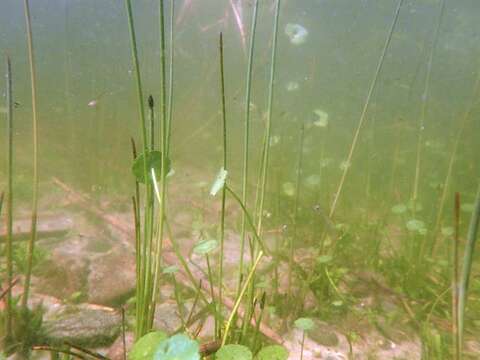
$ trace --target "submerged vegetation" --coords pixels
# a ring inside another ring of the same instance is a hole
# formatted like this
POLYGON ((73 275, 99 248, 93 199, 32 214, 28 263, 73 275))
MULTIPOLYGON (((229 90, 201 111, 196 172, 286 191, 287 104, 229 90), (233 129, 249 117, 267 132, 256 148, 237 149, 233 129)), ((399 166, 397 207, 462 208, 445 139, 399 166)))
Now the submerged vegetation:
MULTIPOLYGON (((478 104, 480 76, 478 70, 460 118, 449 117, 450 153, 437 127, 428 133, 429 108, 433 108, 436 56, 448 7, 446 0, 426 2, 430 11, 438 11, 432 32, 421 47, 419 65, 407 88, 409 110, 393 117, 381 107, 388 63, 394 60, 396 41, 402 41, 400 28, 408 1, 396 0, 388 10, 390 23, 376 34, 379 50, 365 77, 353 124, 342 123, 340 111, 304 101, 299 96, 323 70, 315 54, 304 81, 294 77, 298 69, 284 74, 280 65, 288 60, 288 50, 306 48, 316 33, 284 15, 289 5, 280 0, 229 3, 222 21, 199 29, 215 33, 208 39, 208 72, 200 74, 215 97, 211 103, 190 88, 194 76, 185 80, 178 63, 194 56, 177 44, 191 2, 157 1, 146 4, 149 13, 155 11, 156 26, 148 26, 148 34, 156 33, 146 50, 143 40, 147 33, 136 1, 124 0, 124 27, 128 29, 129 66, 125 86, 137 103, 127 105, 136 110, 134 126, 120 133, 130 135, 130 148, 119 150, 127 159, 104 167, 96 161, 99 185, 112 180, 111 192, 76 195, 76 203, 93 203, 96 221, 105 221, 127 236, 119 261, 134 250, 134 269, 110 270, 134 274, 133 290, 112 301, 120 310, 93 308, 88 310, 121 313, 121 331, 113 326, 112 337, 121 339, 121 357, 136 360, 258 359, 357 358, 473 359, 479 357, 480 269, 476 248, 480 219, 480 179, 478 175, 478 104), (179 322, 174 330, 159 327, 158 310, 173 301, 179 322), (198 129, 188 128, 186 137, 179 124, 190 116, 203 119, 198 129), (153 86, 149 62, 158 64, 153 86), (213 112, 211 123, 204 118, 203 106, 213 112), (400 356, 393 351, 405 342, 409 345, 400 356), (202 180, 196 184, 189 172, 199 172, 202 180), (132 345, 127 349, 126 332, 133 333, 132 345), (376 349, 393 352, 390 357, 376 354, 376 349), (188 147, 187 161, 180 155, 182 147, 188 147), (388 343, 378 343, 377 333, 388 343)), ((17 194, 20 184, 14 146, 17 106, 20 113, 26 101, 16 102, 16 58, 6 54, 5 112, 5 179, 1 178, 0 214, 6 225, 2 233, 0 337, 3 355, 35 356, 38 351, 50 351, 52 358, 108 359, 101 346, 70 334, 61 341, 51 341, 56 326, 43 324, 48 312, 34 296, 43 293, 34 269, 50 255, 38 245, 37 218, 42 215, 42 195, 51 211, 56 192, 41 194, 39 144, 37 76, 29 0, 24 0, 32 121, 32 180, 24 194, 31 194, 30 227, 25 248, 14 228, 17 202, 23 206, 26 200, 17 194)), ((105 123, 107 104, 118 100, 114 90, 100 90, 95 86, 96 97, 86 105, 95 114, 90 125, 97 140, 106 144, 115 129, 105 123)), ((77 131, 69 113, 72 135, 69 147, 88 147, 91 142, 77 131)), ((90 298, 83 283, 81 289, 62 301, 71 306, 90 298)), ((83 321, 76 318, 61 329, 73 333, 83 321)), ((88 266, 103 265, 94 255, 88 266)), ((79 240, 65 254, 76 253, 79 240)), ((67 94, 65 107, 71 109, 71 96, 67 94)), ((53 263, 63 263, 52 250, 53 263)), ((111 159, 118 155, 101 148, 111 159)), ((69 307, 65 316, 72 316, 76 312, 69 307)))

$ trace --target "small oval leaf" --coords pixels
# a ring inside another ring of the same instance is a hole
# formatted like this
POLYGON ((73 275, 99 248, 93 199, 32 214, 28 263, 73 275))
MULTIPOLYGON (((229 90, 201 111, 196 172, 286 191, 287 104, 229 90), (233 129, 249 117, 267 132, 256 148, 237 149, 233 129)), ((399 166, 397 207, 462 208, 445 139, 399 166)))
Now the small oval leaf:
POLYGON ((187 336, 183 334, 177 334, 161 342, 158 346, 154 355, 153 360, 200 360, 199 347, 198 343, 187 336))
POLYGON ((234 344, 230 344, 222 347, 220 349, 216 354, 216 360, 251 360, 253 356, 250 350, 246 347, 242 345, 234 344))
POLYGON ((287 350, 282 346, 278 345, 271 345, 263 348, 259 352, 256 357, 256 360, 287 360, 289 354, 287 350))
MULTIPOLYGON (((158 178, 161 174, 162 158, 162 153, 159 151, 151 151, 147 153, 147 160, 146 158, 147 166, 147 175, 150 179, 150 171, 153 167, 158 178)), ((145 183, 144 164, 144 155, 142 152, 134 161, 132 167, 132 171, 136 179, 140 183, 145 183)), ((167 167, 166 172, 169 173, 171 169, 170 166, 170 161, 171 160, 167 159, 167 167)))
POLYGON ((308 331, 313 329, 314 327, 314 323, 312 319, 308 318, 300 318, 296 320, 295 320, 294 324, 296 328, 297 328, 304 331, 308 331))
POLYGON ((152 360, 155 353, 159 344, 168 337, 167 334, 161 331, 156 331, 148 333, 139 339, 134 345, 131 351, 129 352, 128 357, 131 360, 152 360))

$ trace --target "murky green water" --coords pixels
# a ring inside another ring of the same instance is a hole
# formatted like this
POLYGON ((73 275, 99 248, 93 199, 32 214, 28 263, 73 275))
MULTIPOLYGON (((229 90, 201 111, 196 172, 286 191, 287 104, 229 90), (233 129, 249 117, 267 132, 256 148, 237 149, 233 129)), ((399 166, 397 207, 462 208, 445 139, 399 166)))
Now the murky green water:
MULTIPOLYGON (((480 75, 480 3, 475 0, 447 1, 436 43, 434 39, 442 2, 435 0, 406 0, 402 8, 350 162, 345 163, 395 11, 396 2, 389 0, 337 0, 283 1, 281 9, 271 146, 266 223, 269 230, 285 227, 283 238, 296 237, 298 248, 317 246, 327 228, 336 226, 342 240, 336 245, 337 265, 348 264, 352 272, 372 267, 401 289, 399 272, 405 272, 405 257, 413 256, 426 237, 435 242, 437 251, 426 271, 436 271, 436 262, 449 262, 454 192, 462 194, 461 230, 465 234, 480 179, 480 130, 477 79, 480 75), (303 43, 294 44, 285 32, 287 24, 299 24, 308 31, 303 43), (345 167, 349 170, 332 220, 326 220, 345 167), (409 205, 414 194, 418 149, 421 155, 418 165, 418 198, 415 211, 409 205), (303 154, 298 185, 297 182, 299 151, 303 154), (302 125, 306 128, 301 150, 300 141, 302 125), (432 45, 431 71, 428 75, 432 45)), ((124 1, 66 0, 32 1, 31 8, 38 77, 40 175, 44 198, 56 189, 51 180, 54 176, 97 199, 110 199, 117 203, 128 203, 132 190, 130 136, 140 141, 134 80, 124 1)), ((230 177, 234 188, 241 190, 245 78, 249 27, 253 1, 239 1, 237 19, 231 1, 179 0, 175 2, 174 93, 171 156, 175 174, 170 181, 179 182, 183 197, 191 185, 197 190, 198 181, 212 182, 221 164, 221 124, 217 41, 220 31, 225 35, 226 87, 230 177), (188 183, 192 173, 196 183, 188 183)), ((29 78, 22 1, 4 0, 0 5, 0 51, 9 53, 13 61, 15 108, 15 188, 20 204, 29 204, 31 167, 31 114, 29 78)), ((265 121, 274 7, 272 1, 261 1, 253 67, 251 168, 250 191, 254 195, 265 121)), ((158 104, 160 79, 157 1, 149 0, 133 2, 145 96, 151 93, 158 104)), ((472 320, 480 313, 479 259, 475 259, 472 280, 470 331, 479 334, 480 328, 472 320)), ((400 290, 417 299, 423 291, 414 282, 400 290)), ((0 156, 0 185, 4 184, 6 156, 0 156)), ((6 144, 3 120, 1 130, 2 155, 6 144)), ((181 194, 170 194, 173 202, 181 194)), ((6 88, 3 76, 0 89, 6 88)), ((449 272, 440 268, 443 277, 449 272)))

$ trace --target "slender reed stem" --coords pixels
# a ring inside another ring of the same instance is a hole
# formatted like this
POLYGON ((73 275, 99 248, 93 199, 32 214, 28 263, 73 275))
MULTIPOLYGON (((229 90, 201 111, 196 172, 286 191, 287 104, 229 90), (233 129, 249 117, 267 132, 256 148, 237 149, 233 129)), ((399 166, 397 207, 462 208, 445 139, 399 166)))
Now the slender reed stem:
MULTIPOLYGON (((218 304, 218 314, 219 314, 217 327, 218 333, 216 335, 218 339, 221 338, 221 325, 223 321, 222 318, 223 290, 223 264, 224 250, 225 228, 225 216, 226 194, 226 184, 222 189, 221 211, 220 234, 220 243, 219 266, 218 304)), ((227 126, 226 115, 225 92, 224 58, 223 39, 223 35, 221 32, 219 38, 220 80, 221 102, 222 109, 223 149, 223 169, 227 171, 227 126)))
MULTIPOLYGON (((250 35, 250 43, 249 47, 246 80, 245 107, 244 142, 243 168, 242 191, 242 202, 246 208, 247 206, 248 192, 247 184, 248 180, 249 160, 250 131, 251 87, 254 48, 255 42, 255 37, 257 18, 258 0, 255 0, 252 17, 250 35)), ((240 279, 243 273, 244 261, 245 238, 246 234, 246 214, 242 213, 242 218, 240 252, 239 269, 237 289, 237 296, 241 288, 241 284, 240 279)))
POLYGON ((301 345, 301 349, 300 360, 303 360, 304 345, 305 341, 305 331, 303 331, 302 336, 301 345))
POLYGON ((175 20, 174 22, 175 10, 175 1, 171 0, 170 5, 170 14, 169 19, 170 23, 169 36, 170 49, 169 58, 169 77, 168 96, 167 117, 168 121, 167 130, 167 158, 170 158, 170 149, 171 127, 173 115, 173 105, 174 83, 174 28, 175 20))
POLYGON ((274 93, 276 60, 277 50, 278 28, 281 0, 277 0, 276 3, 274 20, 273 35, 271 58, 270 76, 267 107, 267 121, 263 147, 263 153, 261 173, 260 177, 261 181, 259 200, 259 204, 257 216, 258 221, 257 230, 260 236, 262 234, 263 214, 264 205, 267 181, 267 177, 270 152, 270 143, 272 123, 272 117, 274 93))
POLYGON ((256 259, 251 268, 246 280, 238 297, 237 298, 229 318, 226 324, 225 331, 223 335, 222 342, 222 346, 225 346, 226 342, 232 322, 232 321, 236 314, 240 305, 242 299, 246 291, 258 265, 260 260, 263 256, 263 251, 260 250, 256 259))
MULTIPOLYGON (((6 82, 7 86, 6 90, 7 106, 7 180, 7 196, 6 200, 7 210, 7 233, 5 250, 6 260, 6 266, 7 284, 11 284, 13 281, 13 255, 12 251, 13 229, 13 85, 11 63, 9 56, 7 54, 6 61, 6 82)), ((12 337, 12 299, 11 286, 6 293, 5 326, 6 343, 8 344, 12 337)), ((2 192, 1 202, 3 203, 3 194, 2 192)), ((0 205, 0 213, 1 211, 1 203, 0 205)))
POLYGON ((459 241, 460 207, 460 194, 455 192, 454 221, 455 229, 453 245, 453 263, 452 286, 452 331, 454 347, 454 359, 459 360, 461 357, 459 344, 460 344, 458 336, 459 336, 458 327, 458 296, 459 274, 458 272, 459 268, 458 259, 459 245, 459 241))
MULTIPOLYGON (((150 262, 151 240, 152 235, 150 229, 152 220, 151 205, 151 198, 152 194, 150 181, 148 176, 147 163, 148 146, 147 127, 143 102, 143 91, 137 49, 136 36, 131 4, 131 0, 125 0, 131 44, 132 60, 134 67, 139 116, 141 125, 142 140, 144 160, 145 197, 144 201, 145 211, 143 225, 143 242, 140 238, 142 252, 139 258, 141 262, 140 270, 141 268, 140 279, 137 279, 136 301, 136 322, 135 331, 137 339, 147 333, 151 322, 148 317, 151 312, 149 308, 151 304, 148 299, 151 292, 151 266, 150 262)), ((137 195, 137 210, 139 214, 140 199, 137 195)))
MULTIPOLYGON (((163 239, 165 223, 166 211, 167 179, 166 179, 168 170, 167 165, 168 160, 167 155, 169 147, 168 132, 169 127, 166 109, 166 84, 165 31, 164 1, 160 0, 159 5, 160 37, 160 47, 161 79, 161 151, 162 155, 160 185, 160 191, 161 201, 158 213, 158 230, 155 243, 156 257, 153 286, 153 290, 151 296, 151 303, 155 305, 155 300, 159 290, 160 272, 163 249, 163 239)), ((153 326, 154 306, 151 307, 149 317, 151 320, 150 326, 153 326)))
POLYGON ((474 210, 472 214, 467 236, 467 240, 464 251, 463 262, 463 266, 459 284, 458 295, 458 343, 460 358, 462 357, 464 326, 464 319, 469 281, 472 268, 473 258, 479 225, 480 225, 480 185, 477 192, 474 210))
POLYGON ((22 299, 22 308, 26 312, 28 301, 30 288, 34 248, 37 236, 38 201, 38 184, 39 180, 38 171, 38 118, 37 105, 36 72, 34 52, 29 0, 24 0, 24 9, 27 32, 27 40, 29 64, 31 80, 32 114, 33 146, 33 160, 32 199, 31 228, 31 236, 28 243, 27 256, 27 263, 25 277, 23 298, 22 299))
POLYGON ((72 351, 61 348, 57 348, 45 345, 37 345, 39 346, 34 346, 33 345, 32 350, 43 351, 47 351, 64 354, 80 359, 85 360, 90 360, 90 357, 86 355, 81 354, 77 352, 72 351))
POLYGON ((473 110, 478 102, 478 91, 480 87, 480 72, 479 70, 474 86, 472 98, 468 107, 463 116, 461 124, 457 132, 453 147, 448 166, 447 173, 444 180, 442 194, 439 201, 438 210, 434 229, 432 236, 431 254, 433 255, 436 253, 437 245, 437 236, 442 222, 444 206, 445 204, 452 175, 458 149, 462 139, 463 134, 472 114, 473 110))
MULTIPOLYGON (((445 7, 446 0, 443 0, 442 2, 437 25, 427 65, 427 72, 425 80, 424 89, 422 96, 422 103, 420 115, 416 160, 414 182, 412 198, 412 202, 413 208, 412 213, 415 218, 419 188, 419 186, 421 163, 421 158, 423 146, 423 137, 425 126, 425 120, 427 109, 431 75, 432 70, 433 58, 438 40, 440 27, 441 25, 445 7)), ((421 250, 420 254, 423 255, 421 250)))
POLYGON ((344 169, 336 192, 335 193, 333 201, 330 208, 329 217, 332 218, 335 212, 345 181, 347 175, 352 161, 353 156, 362 126, 363 126, 370 103, 372 95, 375 89, 385 58, 396 24, 398 20, 401 8, 403 4, 404 0, 398 0, 396 9, 381 55, 372 81, 369 88, 364 106, 361 113, 359 120, 346 161, 346 165, 344 169))
POLYGON ((254 224, 253 220, 251 216, 248 212, 245 206, 242 202, 239 196, 227 185, 225 185, 225 188, 230 194, 237 202, 241 208, 246 217, 247 224, 249 225, 255 239, 263 252, 268 255, 269 252, 265 245, 263 241, 260 237, 254 224))
POLYGON ((288 280, 288 294, 294 298, 295 296, 292 292, 292 287, 293 277, 292 277, 294 257, 295 253, 295 246, 297 238, 298 207, 299 205, 300 191, 300 187, 302 168, 303 156, 304 134, 304 123, 302 123, 300 132, 299 145, 299 150, 297 164, 297 170, 295 195, 294 208, 294 215, 293 234, 290 240, 289 245, 290 255, 289 259, 288 280))

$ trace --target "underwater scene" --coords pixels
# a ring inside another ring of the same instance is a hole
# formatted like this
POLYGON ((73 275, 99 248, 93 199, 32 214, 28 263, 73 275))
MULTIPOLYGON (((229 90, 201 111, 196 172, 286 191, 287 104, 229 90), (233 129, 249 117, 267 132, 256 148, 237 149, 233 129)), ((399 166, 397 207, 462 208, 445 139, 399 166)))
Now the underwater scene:
POLYGON ((0 9, 0 359, 259 360, 480 359, 480 257, 478 239, 480 211, 480 1, 469 0, 1 0, 0 9))

